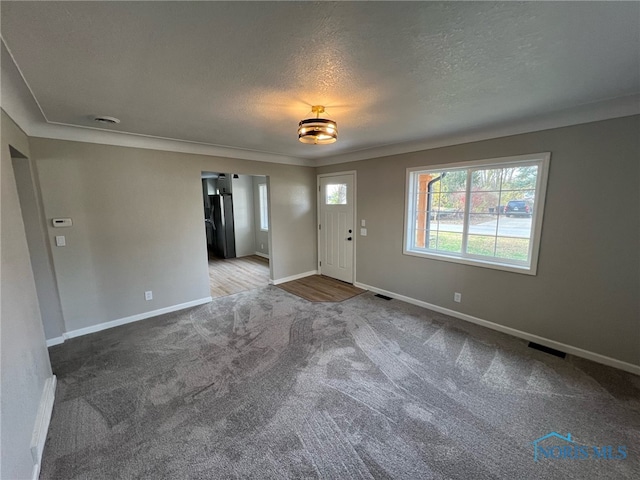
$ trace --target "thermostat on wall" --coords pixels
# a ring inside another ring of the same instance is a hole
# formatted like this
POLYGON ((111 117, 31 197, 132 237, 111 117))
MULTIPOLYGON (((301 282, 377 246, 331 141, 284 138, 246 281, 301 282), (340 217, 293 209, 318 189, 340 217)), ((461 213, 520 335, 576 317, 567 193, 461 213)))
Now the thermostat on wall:
POLYGON ((71 227, 72 225, 72 219, 70 218, 57 218, 52 220, 53 226, 54 227, 71 227))

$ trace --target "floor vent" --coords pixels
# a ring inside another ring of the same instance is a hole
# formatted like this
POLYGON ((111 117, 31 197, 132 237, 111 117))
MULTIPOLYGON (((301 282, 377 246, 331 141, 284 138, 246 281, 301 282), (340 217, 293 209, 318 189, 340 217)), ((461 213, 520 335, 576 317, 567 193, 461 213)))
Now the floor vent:
POLYGON ((566 353, 549 347, 532 342, 530 342, 528 346, 531 348, 550 354, 561 358, 565 358, 566 357, 566 353))
POLYGON ((392 298, 381 294, 375 294, 375 298, 376 297, 389 301, 390 300, 392 300, 392 298))

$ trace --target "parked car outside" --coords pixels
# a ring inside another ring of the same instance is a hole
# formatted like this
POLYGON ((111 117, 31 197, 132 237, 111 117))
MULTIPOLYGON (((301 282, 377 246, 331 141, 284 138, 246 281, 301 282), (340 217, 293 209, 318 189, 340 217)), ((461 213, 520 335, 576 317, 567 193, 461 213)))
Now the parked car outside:
POLYGON ((531 202, 524 200, 513 200, 508 202, 504 209, 504 212, 507 217, 516 216, 522 216, 531 217, 533 212, 533 208, 531 202))

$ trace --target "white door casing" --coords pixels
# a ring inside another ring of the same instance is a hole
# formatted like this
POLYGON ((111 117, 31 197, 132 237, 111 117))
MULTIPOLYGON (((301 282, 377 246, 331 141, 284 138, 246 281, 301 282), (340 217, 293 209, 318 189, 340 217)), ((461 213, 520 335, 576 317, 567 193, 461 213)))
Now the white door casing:
POLYGON ((355 211, 355 173, 341 173, 339 174, 319 175, 319 183, 318 207, 319 214, 318 229, 319 237, 318 245, 319 273, 352 284, 354 280, 354 259, 355 227, 354 223, 355 211))

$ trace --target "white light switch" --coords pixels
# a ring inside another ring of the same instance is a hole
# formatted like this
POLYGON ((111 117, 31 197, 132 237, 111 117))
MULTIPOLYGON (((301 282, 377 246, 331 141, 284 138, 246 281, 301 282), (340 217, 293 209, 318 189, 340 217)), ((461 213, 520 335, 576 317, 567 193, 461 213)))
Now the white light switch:
POLYGON ((56 246, 61 247, 66 246, 66 241, 65 236, 55 236, 56 246))
POLYGON ((366 222, 363 218, 361 221, 361 227, 365 227, 366 226, 366 222))
POLYGON ((367 236, 367 229, 365 228, 361 228, 360 231, 360 235, 363 236, 367 236))

